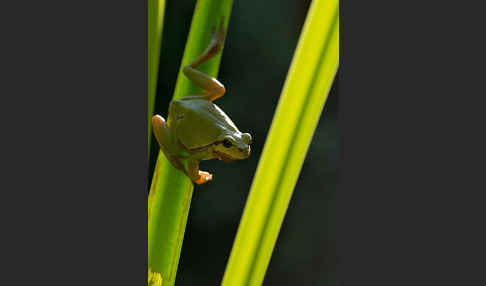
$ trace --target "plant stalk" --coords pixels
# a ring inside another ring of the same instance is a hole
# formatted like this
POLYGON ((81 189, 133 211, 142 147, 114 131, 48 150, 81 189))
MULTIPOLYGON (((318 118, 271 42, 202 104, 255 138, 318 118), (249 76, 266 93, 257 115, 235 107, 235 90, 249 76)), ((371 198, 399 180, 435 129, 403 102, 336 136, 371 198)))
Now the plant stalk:
MULTIPOLYGON (((174 285, 188 215, 193 191, 193 184, 185 174, 171 165, 163 154, 159 151, 149 196, 148 217, 148 253, 149 285, 174 285)), ((225 27, 227 27, 232 7, 232 0, 216 0, 208 1, 198 0, 196 5, 177 81, 173 99, 202 92, 202 90, 185 77, 182 72, 184 66, 204 51, 211 39, 211 26, 218 26, 223 15, 225 20, 225 27)), ((199 70, 214 77, 218 74, 222 51, 219 55, 200 66, 199 70)))

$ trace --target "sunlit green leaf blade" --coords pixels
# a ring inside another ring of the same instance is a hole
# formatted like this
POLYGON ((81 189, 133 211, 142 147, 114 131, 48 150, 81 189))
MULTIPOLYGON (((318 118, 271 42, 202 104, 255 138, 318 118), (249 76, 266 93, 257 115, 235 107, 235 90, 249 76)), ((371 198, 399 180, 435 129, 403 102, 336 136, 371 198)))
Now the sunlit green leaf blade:
POLYGON ((261 285, 284 217, 296 182, 329 91, 335 76, 339 61, 339 5, 337 0, 314 0, 309 11, 278 105, 247 201, 223 280, 222 285, 230 286, 247 285, 261 285))

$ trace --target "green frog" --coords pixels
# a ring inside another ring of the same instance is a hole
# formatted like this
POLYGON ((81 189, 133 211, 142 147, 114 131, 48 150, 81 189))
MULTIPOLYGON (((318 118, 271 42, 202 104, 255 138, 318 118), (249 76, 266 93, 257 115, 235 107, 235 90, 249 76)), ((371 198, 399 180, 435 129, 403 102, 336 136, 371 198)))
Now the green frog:
POLYGON ((251 134, 241 132, 223 110, 212 102, 225 94, 225 87, 216 79, 197 70, 198 66, 217 55, 220 51, 225 39, 226 33, 223 18, 219 28, 212 27, 212 40, 204 52, 183 69, 183 74, 206 92, 187 96, 171 101, 169 108, 168 123, 161 115, 155 115, 152 119, 153 131, 162 151, 174 167, 181 170, 196 184, 203 184, 213 179, 213 175, 208 172, 199 170, 199 162, 203 160, 218 159, 227 162, 240 159, 246 159, 250 154, 251 134))

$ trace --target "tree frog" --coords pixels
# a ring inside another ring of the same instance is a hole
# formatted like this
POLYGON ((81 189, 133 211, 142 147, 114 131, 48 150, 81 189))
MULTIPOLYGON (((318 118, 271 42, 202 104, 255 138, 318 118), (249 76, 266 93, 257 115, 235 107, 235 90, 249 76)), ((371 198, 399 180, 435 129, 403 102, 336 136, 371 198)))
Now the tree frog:
POLYGON ((204 52, 183 69, 183 74, 206 92, 200 94, 187 96, 171 101, 169 108, 168 123, 161 115, 155 115, 152 119, 153 131, 162 151, 173 166, 183 171, 193 182, 200 184, 210 181, 214 177, 210 173, 198 170, 200 160, 218 159, 228 162, 238 159, 246 159, 250 154, 250 145, 253 137, 248 133, 242 133, 231 120, 213 101, 225 95, 225 87, 216 79, 195 69, 204 62, 217 55, 225 41, 226 30, 223 26, 223 18, 219 28, 212 27, 212 40, 204 52))

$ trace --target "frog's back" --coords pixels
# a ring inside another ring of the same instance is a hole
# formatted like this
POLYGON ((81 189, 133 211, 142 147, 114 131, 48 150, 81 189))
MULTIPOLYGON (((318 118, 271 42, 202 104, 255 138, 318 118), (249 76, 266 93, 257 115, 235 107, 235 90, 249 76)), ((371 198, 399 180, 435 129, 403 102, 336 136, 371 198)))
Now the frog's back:
POLYGON ((235 125, 227 115, 217 106, 208 100, 202 99, 179 100, 172 101, 170 109, 177 116, 173 119, 175 124, 177 135, 181 142, 186 148, 191 149, 204 147, 214 143, 227 134, 231 134, 239 131, 235 125))

